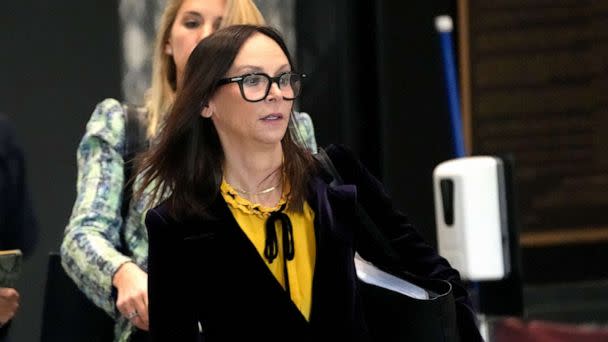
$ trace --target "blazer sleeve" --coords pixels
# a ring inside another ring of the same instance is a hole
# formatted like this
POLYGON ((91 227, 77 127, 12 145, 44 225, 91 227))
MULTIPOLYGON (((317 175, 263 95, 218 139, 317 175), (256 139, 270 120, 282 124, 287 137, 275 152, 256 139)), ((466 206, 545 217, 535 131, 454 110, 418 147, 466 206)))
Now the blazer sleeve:
POLYGON ((77 153, 78 176, 77 183, 77 196, 68 225, 65 230, 60 250, 63 268, 78 286, 94 303, 113 317, 117 317, 113 293, 112 277, 122 264, 131 260, 116 249, 120 246, 120 231, 122 227, 121 205, 124 176, 123 159, 125 140, 125 116, 120 102, 108 98, 97 105, 87 125, 85 134, 80 143, 77 153))
MULTIPOLYGON (((447 260, 440 256, 434 248, 426 242, 410 223, 406 215, 398 210, 380 182, 367 170, 351 151, 340 145, 330 145, 326 151, 346 184, 355 184, 357 188, 357 199, 377 226, 389 240, 394 248, 400 255, 400 265, 391 265, 391 268, 397 267, 419 276, 447 280, 453 285, 460 336, 462 341, 482 341, 467 290, 462 283, 458 271, 451 267, 447 260)), ((380 265, 387 264, 388 260, 383 260, 377 256, 384 253, 374 253, 373 246, 364 243, 369 239, 358 239, 358 250, 364 258, 380 265)))
MULTIPOLYGON (((185 264, 193 262, 184 259, 180 240, 176 233, 177 228, 171 219, 162 214, 162 210, 155 209, 148 210, 145 220, 149 238, 148 269, 149 316, 151 341, 196 341, 199 334, 199 324, 193 306, 195 296, 192 291, 197 291, 189 286, 193 283, 188 281, 185 264)), ((195 268, 190 272, 196 272, 195 268)))
POLYGON ((36 244, 38 235, 38 225, 30 199, 26 178, 25 160, 22 149, 17 140, 15 131, 8 118, 0 115, 0 249, 21 249, 26 257, 30 256, 36 244))

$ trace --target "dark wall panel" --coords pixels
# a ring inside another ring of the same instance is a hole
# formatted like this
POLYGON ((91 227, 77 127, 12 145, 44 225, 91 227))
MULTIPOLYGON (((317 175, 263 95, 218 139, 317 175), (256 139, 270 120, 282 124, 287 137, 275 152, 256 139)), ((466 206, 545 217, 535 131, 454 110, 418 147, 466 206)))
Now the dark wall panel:
POLYGON ((303 110, 311 113, 321 145, 333 142, 346 143, 354 149, 373 173, 383 180, 399 206, 408 212, 424 236, 434 243, 435 239, 431 177, 433 168, 439 162, 450 158, 451 148, 446 99, 443 88, 438 39, 434 29, 434 16, 441 14, 454 14, 455 1, 416 2, 344 0, 331 1, 302 0, 297 2, 298 57, 302 71, 311 73, 301 104, 303 110))
POLYGON ((3 3, 0 13, 0 42, 2 49, 0 56, 0 111, 5 112, 13 121, 26 154, 29 181, 33 202, 40 224, 40 235, 35 254, 26 263, 20 285, 22 300, 21 310, 12 327, 13 338, 17 341, 38 341, 41 326, 42 300, 48 252, 58 250, 59 243, 75 197, 76 161, 75 152, 86 122, 96 103, 105 97, 120 97, 120 62, 119 25, 117 11, 117 0, 96 2, 84 1, 46 1, 22 0, 3 3))
POLYGON ((310 113, 313 117, 318 140, 321 146, 331 143, 345 143, 359 153, 368 166, 376 173, 380 172, 380 152, 377 104, 377 79, 375 53, 375 22, 373 2, 340 0, 330 2, 313 0, 311 1, 297 1, 296 6, 296 14, 298 57, 298 64, 301 70, 310 74, 310 79, 306 82, 300 105, 302 110, 310 113))
POLYGON ((450 1, 407 2, 387 1, 378 1, 377 6, 378 25, 377 40, 379 85, 380 89, 380 107, 382 145, 384 149, 383 160, 383 173, 385 182, 390 188, 399 204, 410 212, 413 220, 426 238, 430 241, 435 242, 435 228, 432 186, 432 171, 437 164, 453 157, 446 93, 444 87, 438 36, 434 27, 434 17, 443 14, 451 14, 454 18, 454 7, 450 1))

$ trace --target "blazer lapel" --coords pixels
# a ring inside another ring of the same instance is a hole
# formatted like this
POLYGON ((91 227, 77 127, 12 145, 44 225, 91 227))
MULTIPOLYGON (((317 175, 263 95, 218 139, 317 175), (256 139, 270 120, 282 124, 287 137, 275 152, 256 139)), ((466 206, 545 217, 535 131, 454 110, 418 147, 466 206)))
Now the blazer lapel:
MULTIPOLYGON (((238 224, 224 199, 220 197, 211 204, 210 212, 214 214, 214 218, 200 219, 193 224, 199 227, 195 233, 185 237, 185 241, 194 239, 207 240, 213 244, 213 249, 217 251, 217 256, 235 273, 243 272, 250 275, 247 279, 243 279, 242 291, 249 292, 249 296, 266 296, 271 300, 283 302, 283 306, 288 306, 288 312, 275 313, 281 315, 298 315, 305 324, 306 320, 297 307, 291 300, 284 289, 267 266, 263 258, 238 224)), ((230 276, 226 281, 232 281, 230 276)))
MULTIPOLYGON (((325 289, 335 288, 335 282, 340 279, 330 267, 326 267, 327 263, 332 263, 336 261, 335 246, 336 241, 343 241, 343 245, 352 245, 353 231, 352 227, 344 220, 342 215, 336 216, 336 211, 346 213, 351 205, 356 199, 356 185, 329 185, 327 179, 318 176, 312 178, 310 184, 310 195, 308 201, 315 214, 316 261, 313 282, 311 318, 311 323, 317 321, 331 318, 332 307, 341 304, 331 302, 332 295, 325 289), (342 217, 339 222, 336 217, 342 217)), ((345 264, 339 263, 338 267, 354 267, 353 256, 350 251, 345 255, 337 256, 342 258, 345 264)))

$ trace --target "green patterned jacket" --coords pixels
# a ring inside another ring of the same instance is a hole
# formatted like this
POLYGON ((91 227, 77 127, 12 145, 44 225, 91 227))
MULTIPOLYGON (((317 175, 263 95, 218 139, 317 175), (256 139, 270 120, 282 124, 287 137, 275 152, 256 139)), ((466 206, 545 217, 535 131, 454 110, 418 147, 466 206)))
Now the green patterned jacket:
MULTIPOLYGON (((62 265, 68 274, 91 301, 104 310, 116 321, 115 332, 115 341, 127 341, 134 328, 116 309, 111 277, 124 262, 133 261, 145 271, 147 267, 148 236, 144 223, 145 214, 150 198, 149 192, 144 192, 143 198, 130 204, 125 224, 121 215, 124 179, 123 158, 125 151, 125 114, 121 103, 113 99, 106 99, 97 105, 86 127, 86 131, 78 147, 77 156, 78 175, 77 184, 77 196, 69 222, 66 228, 61 246, 62 265), (124 235, 127 246, 121 246, 120 230, 124 228, 124 235), (117 250, 127 250, 130 257, 124 255, 117 250)), ((312 121, 307 113, 295 113, 294 120, 298 137, 312 152, 317 150, 312 121)), ((139 179, 133 185, 134 192, 138 189, 139 179)))

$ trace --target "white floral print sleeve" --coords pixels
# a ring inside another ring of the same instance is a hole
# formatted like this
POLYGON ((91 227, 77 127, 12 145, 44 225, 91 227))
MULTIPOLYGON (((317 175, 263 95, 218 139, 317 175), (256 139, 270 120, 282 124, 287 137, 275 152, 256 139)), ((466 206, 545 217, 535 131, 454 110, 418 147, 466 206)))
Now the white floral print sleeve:
POLYGON ((124 262, 132 261, 139 265, 143 270, 147 270, 147 234, 143 220, 144 204, 140 203, 131 204, 127 223, 124 227, 127 246, 121 246, 120 231, 123 226, 121 211, 124 178, 123 159, 125 140, 125 116, 121 103, 113 99, 106 99, 97 105, 86 127, 86 131, 78 147, 77 156, 78 175, 77 184, 77 196, 69 222, 66 228, 61 246, 62 265, 68 274, 89 299, 117 320, 116 341, 126 340, 132 327, 116 310, 111 277, 124 262), (121 254, 118 249, 127 251, 128 256, 121 254))

